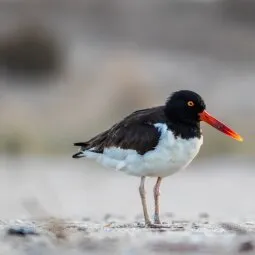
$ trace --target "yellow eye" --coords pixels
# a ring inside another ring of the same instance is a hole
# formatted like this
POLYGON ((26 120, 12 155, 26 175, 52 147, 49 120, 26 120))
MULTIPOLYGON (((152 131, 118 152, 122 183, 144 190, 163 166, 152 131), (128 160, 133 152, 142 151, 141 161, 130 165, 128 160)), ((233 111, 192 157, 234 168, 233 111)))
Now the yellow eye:
POLYGON ((193 107, 195 105, 193 101, 188 101, 187 104, 188 106, 193 107))

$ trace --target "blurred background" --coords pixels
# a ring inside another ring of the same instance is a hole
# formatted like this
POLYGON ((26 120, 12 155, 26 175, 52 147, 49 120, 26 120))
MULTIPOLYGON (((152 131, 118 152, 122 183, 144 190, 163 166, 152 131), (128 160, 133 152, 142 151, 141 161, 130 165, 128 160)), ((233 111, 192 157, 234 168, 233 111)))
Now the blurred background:
POLYGON ((76 161, 70 157, 77 149, 72 146, 73 142, 84 141, 105 129, 135 110, 163 104, 167 97, 175 90, 184 89, 194 90, 204 97, 209 112, 232 127, 244 137, 244 143, 238 143, 203 124, 204 142, 200 155, 188 171, 174 176, 165 186, 164 211, 173 211, 187 215, 205 210, 219 215, 237 212, 241 214, 254 213, 255 209, 250 195, 255 182, 254 160, 255 122, 254 113, 255 105, 254 94, 255 71, 255 0, 81 0, 63 1, 57 0, 45 1, 0 0, 0 153, 1 157, 0 184, 2 191, 0 195, 0 217, 24 217, 37 215, 35 201, 51 213, 64 216, 102 215, 107 212, 134 215, 141 211, 137 189, 139 179, 103 169, 92 162, 76 161), (229 209, 230 198, 234 207, 229 209), (136 207, 130 207, 134 200, 136 207))

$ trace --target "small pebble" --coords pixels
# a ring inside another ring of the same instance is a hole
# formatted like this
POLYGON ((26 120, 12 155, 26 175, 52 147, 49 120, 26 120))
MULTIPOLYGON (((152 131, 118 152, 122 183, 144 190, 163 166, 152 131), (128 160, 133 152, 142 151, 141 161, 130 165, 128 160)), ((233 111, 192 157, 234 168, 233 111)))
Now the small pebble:
POLYGON ((30 235, 38 235, 38 234, 35 229, 34 227, 26 226, 12 226, 14 227, 10 227, 7 231, 8 234, 11 235, 23 236, 30 235))
POLYGON ((239 252, 247 252, 255 250, 254 249, 254 247, 251 241, 246 241, 248 242, 245 242, 240 245, 239 252))

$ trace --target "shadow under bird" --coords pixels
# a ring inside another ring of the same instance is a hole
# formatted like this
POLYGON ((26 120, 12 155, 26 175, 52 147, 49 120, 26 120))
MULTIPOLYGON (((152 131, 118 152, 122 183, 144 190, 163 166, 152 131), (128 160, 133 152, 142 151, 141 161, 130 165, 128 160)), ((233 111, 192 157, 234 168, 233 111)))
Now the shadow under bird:
POLYGON ((192 91, 186 90, 182 90, 173 93, 166 102, 165 105, 136 111, 131 114, 115 125, 86 142, 75 143, 74 146, 80 146, 79 152, 73 155, 73 158, 80 158, 84 157, 95 160, 105 167, 112 168, 131 175, 141 177, 139 190, 142 204, 145 223, 148 226, 159 226, 161 223, 159 216, 159 189, 163 178, 171 175, 188 166, 198 153, 203 142, 203 138, 199 122, 203 121, 229 136, 239 141, 243 140, 241 136, 221 122, 212 116, 207 112, 205 103, 201 96, 192 91), (154 189, 154 198, 155 202, 154 223, 151 222, 147 209, 145 190, 144 186, 146 177, 158 177, 154 189))

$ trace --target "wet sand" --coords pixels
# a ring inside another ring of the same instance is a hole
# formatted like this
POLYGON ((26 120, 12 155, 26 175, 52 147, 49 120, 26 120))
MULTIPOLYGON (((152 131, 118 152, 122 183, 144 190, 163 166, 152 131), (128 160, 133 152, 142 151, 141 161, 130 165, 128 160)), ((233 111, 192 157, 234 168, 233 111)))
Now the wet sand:
MULTIPOLYGON (((247 158, 228 158, 204 160, 197 160, 186 170, 164 180, 161 190, 161 210, 162 220, 167 223, 163 228, 152 229, 144 228, 138 191, 139 179, 117 172, 102 169, 92 162, 77 161, 67 158, 24 158, 14 159, 3 157, 0 166, 0 183, 2 191, 0 195, 1 208, 0 213, 0 254, 156 254, 222 254, 237 254, 245 252, 254 252, 253 247, 255 243, 255 206, 253 198, 255 183, 254 161, 247 158)), ((153 209, 152 190, 154 179, 149 179, 146 184, 150 213, 153 209)))

